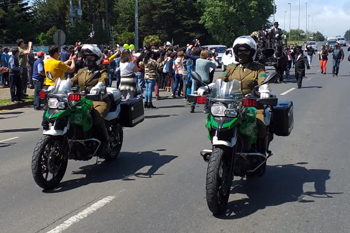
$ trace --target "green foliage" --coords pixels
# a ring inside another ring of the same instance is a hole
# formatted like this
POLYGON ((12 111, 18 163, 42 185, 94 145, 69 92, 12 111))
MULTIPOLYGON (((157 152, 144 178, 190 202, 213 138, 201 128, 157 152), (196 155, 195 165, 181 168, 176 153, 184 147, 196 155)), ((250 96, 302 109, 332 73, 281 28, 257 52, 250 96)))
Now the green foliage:
POLYGON ((117 36, 116 41, 120 44, 133 44, 135 39, 135 33, 133 32, 124 32, 118 35, 117 36))
POLYGON ((324 41, 325 39, 325 37, 321 32, 317 31, 317 32, 313 34, 313 37, 315 41, 324 41))
POLYGON ((148 45, 146 44, 153 46, 153 45, 158 46, 162 45, 161 44, 161 41, 158 35, 148 35, 150 36, 146 36, 143 41, 143 46, 148 45))
POLYGON ((349 41, 350 39, 350 30, 347 30, 344 35, 345 40, 349 41))
POLYGON ((203 6, 204 12, 201 21, 209 32, 219 43, 229 45, 232 43, 235 38, 241 35, 250 35, 251 32, 261 28, 261 24, 266 24, 273 11, 273 0, 247 0, 243 1, 239 0, 197 0, 204 5, 203 6))
POLYGON ((296 29, 291 29, 290 32, 290 40, 293 41, 304 40, 306 39, 305 32, 303 30, 299 29, 300 30, 296 29))

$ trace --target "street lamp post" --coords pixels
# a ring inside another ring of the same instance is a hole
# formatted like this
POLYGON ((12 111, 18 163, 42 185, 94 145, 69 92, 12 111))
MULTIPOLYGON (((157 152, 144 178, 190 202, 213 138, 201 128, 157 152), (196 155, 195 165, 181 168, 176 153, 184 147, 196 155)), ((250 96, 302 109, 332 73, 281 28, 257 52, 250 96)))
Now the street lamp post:
POLYGON ((307 23, 307 14, 308 16, 307 11, 307 2, 305 3, 306 5, 306 28, 305 35, 307 35, 307 28, 308 30, 307 23))
POLYGON ((289 36, 288 40, 290 41, 291 31, 291 3, 288 3, 290 7, 290 16, 289 29, 289 36))
POLYGON ((139 42, 138 27, 138 0, 135 0, 135 49, 138 50, 139 46, 139 42))

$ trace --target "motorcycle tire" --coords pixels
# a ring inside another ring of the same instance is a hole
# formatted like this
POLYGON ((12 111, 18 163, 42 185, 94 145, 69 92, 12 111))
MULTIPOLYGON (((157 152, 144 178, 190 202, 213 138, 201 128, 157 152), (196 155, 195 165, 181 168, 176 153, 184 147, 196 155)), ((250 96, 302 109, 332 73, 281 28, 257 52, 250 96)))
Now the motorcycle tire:
POLYGON ((112 139, 115 140, 115 143, 110 143, 111 148, 112 148, 110 153, 107 153, 104 159, 107 160, 107 161, 116 159, 119 155, 122 147, 123 141, 123 128, 118 124, 114 126, 113 127, 111 136, 115 138, 112 139))
POLYGON ((233 178, 232 171, 230 171, 230 166, 231 156, 225 156, 226 148, 218 147, 214 147, 211 155, 209 161, 207 170, 206 181, 206 196, 207 204, 210 210, 215 217, 223 213, 226 209, 228 201, 233 178))
POLYGON ((45 135, 39 141, 36 145, 33 153, 31 166, 32 172, 33 177, 37 185, 45 190, 53 189, 57 187, 61 181, 65 173, 67 167, 68 161, 67 157, 60 153, 62 150, 63 138, 45 135))

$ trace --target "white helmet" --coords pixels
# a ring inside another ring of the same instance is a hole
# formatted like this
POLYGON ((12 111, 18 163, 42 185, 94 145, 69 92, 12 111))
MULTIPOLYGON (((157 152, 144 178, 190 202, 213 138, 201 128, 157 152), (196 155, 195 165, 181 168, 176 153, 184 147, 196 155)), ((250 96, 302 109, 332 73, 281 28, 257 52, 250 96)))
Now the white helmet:
POLYGON ((253 57, 256 51, 257 47, 256 43, 252 37, 248 36, 240 36, 234 41, 233 45, 233 49, 237 57, 238 53, 237 54, 238 50, 250 50, 251 52, 251 56, 253 57))
POLYGON ((96 58, 96 64, 97 66, 100 65, 103 57, 103 55, 101 51, 98 47, 97 45, 93 44, 85 44, 84 46, 83 44, 81 51, 83 55, 84 60, 86 56, 95 56, 96 58))

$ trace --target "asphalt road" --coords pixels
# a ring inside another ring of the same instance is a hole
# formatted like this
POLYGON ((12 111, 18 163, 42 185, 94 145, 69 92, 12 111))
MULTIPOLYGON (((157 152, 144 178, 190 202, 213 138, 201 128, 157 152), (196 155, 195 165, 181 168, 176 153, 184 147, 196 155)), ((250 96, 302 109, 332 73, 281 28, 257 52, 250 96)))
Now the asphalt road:
MULTIPOLYGON (((272 84, 272 90, 281 99, 294 100, 295 127, 290 137, 276 137, 270 146, 274 154, 268 161, 267 171, 264 177, 248 181, 237 177, 230 198, 227 213, 219 218, 213 216, 207 207, 205 197, 205 186, 206 164, 198 154, 201 149, 210 147, 205 126, 205 116, 200 112, 204 109, 200 105, 192 115, 182 99, 164 99, 153 103, 160 108, 153 110, 146 110, 146 120, 134 128, 125 129, 123 147, 120 157, 115 161, 108 163, 92 160, 85 162, 70 161, 66 173, 59 189, 45 193, 35 185, 31 173, 31 157, 35 145, 41 136, 40 121, 42 113, 28 108, 24 108, 0 113, 0 233, 43 232, 122 232, 128 233, 143 232, 148 233, 197 232, 294 233, 343 233, 350 232, 349 212, 350 186, 349 181, 350 174, 349 139, 350 125, 348 120, 350 113, 348 92, 350 88, 349 62, 345 61, 341 62, 340 75, 333 78, 330 74, 324 75, 319 73, 318 62, 315 58, 311 70, 307 70, 307 77, 304 81, 302 89, 296 89, 296 84, 292 78, 285 84, 272 84)), ((331 60, 327 66, 331 70, 331 60)))

